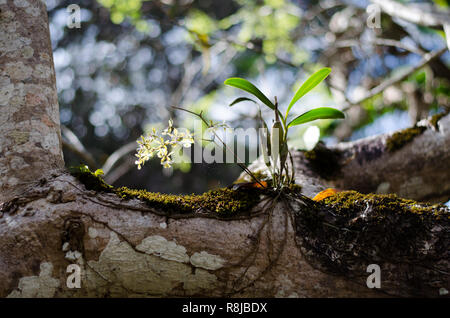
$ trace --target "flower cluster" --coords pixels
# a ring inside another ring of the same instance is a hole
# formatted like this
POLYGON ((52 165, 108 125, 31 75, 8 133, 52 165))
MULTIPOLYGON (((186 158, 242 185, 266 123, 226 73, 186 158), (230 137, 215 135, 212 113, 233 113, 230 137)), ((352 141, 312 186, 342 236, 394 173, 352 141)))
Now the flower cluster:
POLYGON ((137 141, 138 147, 136 156, 138 159, 135 163, 140 170, 142 165, 156 154, 157 157, 161 159, 161 164, 165 168, 170 168, 173 163, 172 157, 176 147, 183 147, 188 148, 195 142, 192 135, 186 128, 185 132, 180 132, 177 128, 173 127, 173 122, 170 118, 169 122, 169 126, 160 133, 153 127, 152 132, 145 136, 141 136, 141 139, 137 141))

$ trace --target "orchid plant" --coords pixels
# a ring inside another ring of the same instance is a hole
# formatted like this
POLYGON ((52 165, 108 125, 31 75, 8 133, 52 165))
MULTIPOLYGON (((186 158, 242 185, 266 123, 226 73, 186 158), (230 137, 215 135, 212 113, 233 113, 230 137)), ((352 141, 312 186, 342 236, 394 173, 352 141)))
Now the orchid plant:
MULTIPOLYGON (((329 68, 322 68, 310 76, 300 87, 291 100, 284 115, 280 112, 276 96, 273 103, 254 85, 245 79, 239 78, 230 78, 223 82, 227 85, 235 87, 245 91, 253 95, 273 111, 275 119, 270 132, 269 131, 264 121, 262 121, 264 134, 260 140, 267 141, 261 148, 265 163, 271 174, 272 180, 272 186, 275 188, 281 188, 294 182, 294 170, 292 156, 288 150, 287 139, 289 128, 319 119, 337 119, 345 117, 344 113, 337 109, 328 107, 321 107, 315 108, 291 119, 289 119, 290 112, 294 105, 305 95, 325 79, 332 70, 329 68), (289 156, 291 164, 291 173, 288 172, 289 168, 287 162, 289 156)), ((244 101, 249 101, 257 103, 255 100, 245 97, 239 97, 230 104, 231 106, 244 101)))
MULTIPOLYGON (((295 126, 319 119, 334 119, 345 118, 344 113, 336 109, 328 107, 321 107, 310 110, 289 120, 291 110, 297 101, 309 92, 327 77, 332 70, 329 68, 322 68, 309 77, 295 93, 284 115, 279 110, 276 96, 273 103, 255 86, 247 80, 240 78, 229 78, 223 83, 243 90, 253 95, 274 112, 274 122, 270 131, 260 116, 263 127, 263 134, 260 139, 261 143, 261 149, 265 164, 270 172, 272 180, 272 188, 279 189, 293 183, 295 177, 292 156, 288 149, 287 140, 289 128, 295 126), (287 162, 289 156, 291 171, 287 162)), ((186 129, 182 132, 173 126, 171 118, 167 127, 159 133, 154 127, 151 132, 137 141, 138 145, 136 164, 139 170, 142 165, 156 155, 164 168, 170 168, 173 163, 172 157, 178 147, 190 147, 194 142, 194 136, 186 129)), ((205 119, 202 113, 198 114, 183 108, 175 107, 173 108, 185 111, 200 118, 211 132, 224 147, 229 149, 216 133, 216 129, 228 127, 226 125, 212 122, 205 119)), ((239 164, 246 173, 260 185, 264 185, 245 165, 239 164)), ((244 101, 258 102, 246 97, 239 97, 230 104, 231 106, 244 101)))

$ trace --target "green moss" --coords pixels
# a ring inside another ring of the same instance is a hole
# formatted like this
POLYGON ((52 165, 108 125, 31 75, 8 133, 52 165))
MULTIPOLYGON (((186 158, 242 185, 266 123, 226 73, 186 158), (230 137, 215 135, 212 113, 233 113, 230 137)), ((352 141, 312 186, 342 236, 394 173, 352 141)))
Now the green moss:
POLYGON ((448 235, 444 234, 450 223, 450 212, 445 206, 420 203, 413 200, 402 199, 394 195, 361 194, 355 191, 346 191, 337 193, 318 202, 310 202, 294 214, 298 242, 299 246, 307 251, 306 256, 309 261, 325 271, 343 274, 347 277, 361 277, 361 269, 372 263, 380 264, 405 264, 409 265, 433 264, 448 252, 448 235))
MULTIPOLYGON (((423 133, 426 129, 426 127, 419 126, 415 126, 395 133, 387 139, 386 146, 389 152, 395 151, 401 148, 406 144, 413 140, 417 136, 423 133)), ((435 115, 430 118, 429 122, 438 130, 438 123, 440 119, 447 115, 449 112, 448 110, 441 113, 435 115)))
POLYGON ((167 211, 172 211, 176 214, 181 213, 194 213, 198 212, 205 213, 213 213, 222 216, 228 216, 248 212, 255 204, 259 202, 259 195, 263 190, 255 188, 248 188, 236 190, 225 188, 210 191, 200 195, 174 195, 149 192, 145 190, 130 189, 125 187, 115 188, 105 183, 103 179, 97 174, 91 172, 87 166, 82 165, 77 167, 70 167, 71 174, 86 186, 86 189, 101 192, 112 192, 124 199, 129 199, 136 198, 145 202, 150 207, 167 211))
POLYGON ((320 141, 312 150, 304 152, 304 157, 308 160, 308 164, 310 165, 311 169, 325 179, 330 179, 337 174, 340 170, 340 166, 339 162, 340 156, 340 152, 328 148, 320 141))
POLYGON ((449 217, 443 205, 420 203, 416 201, 402 198, 400 198, 394 194, 389 194, 385 195, 379 194, 364 194, 354 191, 344 191, 342 192, 338 192, 334 195, 326 198, 322 201, 324 204, 331 205, 339 213, 346 214, 358 212, 367 208, 367 205, 371 206, 372 212, 374 216, 378 216, 382 218, 388 214, 394 213, 405 214, 428 215, 439 217, 445 214, 449 217))
POLYGON ((80 165, 78 166, 74 166, 69 168, 70 173, 85 185, 86 189, 101 192, 113 192, 113 186, 109 185, 101 178, 100 173, 92 173, 86 165, 80 165))
POLYGON ((178 195, 155 193, 144 190, 135 190, 122 187, 115 190, 118 195, 125 199, 137 198, 146 202, 148 206, 156 208, 174 211, 176 213, 194 213, 198 212, 207 213, 216 213, 223 216, 229 215, 233 215, 244 212, 248 212, 259 200, 258 189, 243 189, 238 191, 226 188, 222 188, 217 190, 213 190, 200 195, 178 195))
POLYGON ((408 128, 395 133, 387 139, 386 143, 386 147, 389 152, 393 152, 403 147, 403 146, 411 141, 417 136, 423 133, 426 129, 426 127, 417 126, 413 126, 415 127, 408 128))
POLYGON ((449 113, 449 110, 443 112, 442 113, 436 114, 435 115, 431 117, 430 122, 437 130, 438 128, 438 121, 449 113))

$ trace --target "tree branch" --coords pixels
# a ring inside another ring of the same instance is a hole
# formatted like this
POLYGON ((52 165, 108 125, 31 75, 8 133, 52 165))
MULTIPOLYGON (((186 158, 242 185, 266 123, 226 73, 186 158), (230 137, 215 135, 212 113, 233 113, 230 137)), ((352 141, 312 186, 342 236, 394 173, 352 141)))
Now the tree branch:
POLYGON ((372 0, 370 1, 380 6, 382 10, 392 17, 396 17, 404 20, 410 22, 420 25, 428 27, 441 27, 450 24, 450 12, 435 12, 427 11, 423 6, 407 5, 402 4, 396 1, 390 0, 372 0))
POLYGON ((443 54, 447 49, 445 46, 444 48, 425 54, 419 63, 415 66, 410 67, 407 69, 399 72, 387 80, 384 81, 377 86, 373 88, 369 91, 362 97, 355 101, 346 103, 342 106, 341 110, 345 111, 353 106, 358 105, 371 98, 379 94, 389 87, 404 80, 409 76, 423 67, 443 54))
MULTIPOLYGON (((351 142, 343 143, 328 148, 319 143, 313 151, 305 154, 305 151, 293 151, 294 161, 296 172, 296 183, 302 187, 302 192, 309 197, 313 197, 321 191, 327 188, 335 188, 345 190, 354 190, 364 193, 393 193, 406 198, 422 201, 445 202, 450 198, 450 129, 450 113, 435 123, 436 117, 421 121, 418 130, 418 135, 403 143, 399 149, 389 150, 386 146, 389 140, 394 140, 393 133, 370 137, 351 142)), ((267 173, 261 157, 248 168, 254 173, 267 173)), ((244 181, 249 181, 244 173, 238 178, 244 181)), ((396 137, 404 140, 400 131, 396 137)), ((402 132, 408 134, 408 129, 402 132)))
POLYGON ((128 143, 112 153, 107 159, 103 165, 101 169, 103 170, 104 174, 104 175, 108 175, 111 171, 115 164, 122 158, 137 149, 137 144, 134 140, 133 142, 128 143))
POLYGON ((89 153, 81 142, 75 134, 67 127, 62 125, 61 129, 63 140, 62 142, 63 146, 80 157, 91 169, 96 169, 98 166, 93 156, 89 153))
MULTIPOLYGON (((422 56, 426 53, 425 52, 419 48, 406 44, 396 40, 379 38, 375 38, 375 39, 369 41, 368 43, 370 44, 374 44, 380 46, 387 46, 399 48, 412 53, 422 56)), ((346 47, 361 47, 365 44, 363 43, 362 43, 357 40, 342 40, 335 43, 335 47, 341 48, 346 47)))
POLYGON ((342 143, 330 148, 339 154, 339 166, 337 174, 329 180, 328 185, 342 189, 353 189, 365 193, 395 193, 402 197, 423 201, 440 202, 447 202, 450 196, 450 115, 449 113, 435 124, 433 117, 418 123, 419 130, 415 130, 418 134, 406 143, 404 138, 412 131, 408 129, 403 131, 371 137, 348 143, 342 143), (389 150, 387 144, 395 140, 396 137, 401 148, 389 150))
MULTIPOLYGON (((251 212, 241 213, 228 219, 219 217, 213 212, 180 213, 176 207, 161 203, 158 208, 149 207, 144 200, 119 197, 114 194, 89 191, 72 176, 63 174, 32 185, 27 193, 3 206, 0 218, 0 297, 262 297, 350 297, 417 296, 438 297, 449 288, 448 226, 447 209, 419 204, 404 207, 400 212, 395 206, 404 202, 393 198, 386 209, 386 198, 365 197, 354 193, 346 193, 341 197, 358 195, 359 201, 351 204, 352 210, 340 212, 341 204, 317 203, 297 193, 260 194, 260 202, 251 212), (369 289, 366 284, 368 264, 378 264, 382 270, 382 289, 369 289), (71 289, 66 286, 68 264, 77 264, 81 269, 81 288, 71 289), (412 213, 418 209, 428 209, 427 215, 412 213), (40 273, 36 269, 36 264, 40 264, 40 273)), ((217 205, 227 204, 218 198, 217 205)))
POLYGON ((127 157, 126 160, 116 167, 110 170, 108 174, 106 175, 105 173, 105 181, 110 184, 113 184, 124 175, 133 168, 135 168, 136 167, 135 162, 136 161, 132 158, 127 157))

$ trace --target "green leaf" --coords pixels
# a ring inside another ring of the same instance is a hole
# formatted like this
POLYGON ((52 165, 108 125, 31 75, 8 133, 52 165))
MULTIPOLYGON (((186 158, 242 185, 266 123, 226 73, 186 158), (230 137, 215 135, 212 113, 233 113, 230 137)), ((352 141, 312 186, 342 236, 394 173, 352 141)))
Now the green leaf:
POLYGON ((90 170, 88 166, 83 164, 81 164, 77 166, 71 166, 69 167, 69 171, 72 173, 83 173, 90 172, 90 170))
POLYGON ((345 118, 345 117, 344 113, 336 109, 328 107, 320 107, 306 112, 292 120, 288 125, 288 127, 294 126, 315 120, 320 119, 334 119, 345 118))
POLYGON ((248 92, 252 94, 271 109, 275 109, 274 105, 258 88, 248 81, 244 79, 240 78, 230 78, 226 80, 225 80, 224 84, 238 88, 248 92))
POLYGON ((236 99, 229 105, 230 107, 233 106, 238 103, 245 101, 250 101, 257 104, 257 102, 249 98, 243 97, 241 97, 236 99))
POLYGON ((288 115, 290 110, 295 103, 302 97, 315 87, 327 77, 331 71, 331 68, 322 68, 310 76, 301 86, 297 91, 290 103, 287 110, 286 115, 286 119, 288 115))
POLYGON ((101 169, 97 169, 94 173, 95 176, 102 176, 104 175, 104 171, 101 169))

